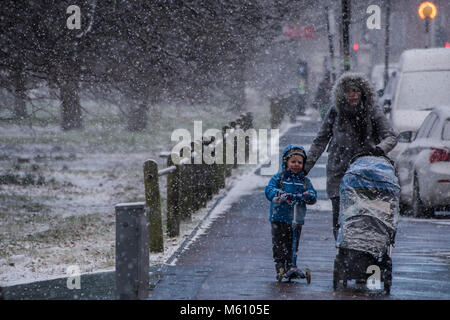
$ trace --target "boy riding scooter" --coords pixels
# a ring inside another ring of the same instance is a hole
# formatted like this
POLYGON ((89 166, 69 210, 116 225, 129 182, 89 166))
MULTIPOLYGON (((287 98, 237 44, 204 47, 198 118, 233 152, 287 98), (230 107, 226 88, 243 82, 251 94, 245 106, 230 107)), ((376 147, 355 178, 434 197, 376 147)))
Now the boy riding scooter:
POLYGON ((315 203, 317 198, 317 193, 310 181, 303 173, 303 166, 307 157, 304 148, 298 145, 290 144, 284 149, 282 157, 282 167, 281 171, 274 175, 269 182, 265 190, 266 198, 271 201, 270 212, 270 216, 273 250, 273 255, 277 276, 277 280, 280 281, 284 278, 288 280, 307 277, 309 282, 309 272, 305 275, 301 270, 297 268, 297 253, 300 236, 306 213, 306 204, 310 205, 315 203))

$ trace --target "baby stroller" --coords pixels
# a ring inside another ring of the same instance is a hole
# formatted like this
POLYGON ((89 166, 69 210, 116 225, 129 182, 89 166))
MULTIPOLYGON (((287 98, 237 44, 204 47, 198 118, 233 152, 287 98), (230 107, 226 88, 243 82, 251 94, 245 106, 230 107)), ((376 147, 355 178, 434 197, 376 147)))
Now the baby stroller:
POLYGON ((368 286, 371 281, 375 282, 374 288, 380 288, 383 281, 385 291, 389 295, 392 282, 392 262, 391 258, 392 248, 394 243, 399 212, 399 205, 400 187, 393 162, 388 157, 376 157, 369 155, 358 155, 352 159, 350 167, 346 172, 340 184, 340 200, 339 229, 336 243, 337 253, 334 261, 333 288, 336 290, 340 280, 343 280, 343 286, 347 288, 347 280, 354 280, 367 282, 368 286))

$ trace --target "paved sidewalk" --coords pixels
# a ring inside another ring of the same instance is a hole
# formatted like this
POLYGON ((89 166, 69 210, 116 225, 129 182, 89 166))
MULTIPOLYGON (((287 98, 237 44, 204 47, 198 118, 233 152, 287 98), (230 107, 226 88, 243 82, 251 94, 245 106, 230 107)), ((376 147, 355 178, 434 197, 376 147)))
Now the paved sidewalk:
MULTIPOLYGON (((278 283, 275 279, 275 272, 272 254, 270 224, 268 220, 269 212, 269 204, 264 195, 264 188, 258 188, 249 195, 245 195, 235 202, 226 213, 215 220, 206 233, 202 235, 180 255, 174 266, 165 266, 161 280, 151 293, 150 299, 234 299, 253 299, 257 300, 298 299, 450 299, 450 266, 449 262, 450 224, 447 220, 432 219, 428 221, 406 218, 401 218, 398 229, 396 246, 393 251, 393 284, 390 296, 386 296, 381 290, 370 291, 364 284, 349 283, 348 288, 333 291, 332 282, 333 263, 336 252, 332 230, 331 206, 324 211, 319 211, 315 208, 324 208, 329 201, 326 196, 324 184, 326 156, 322 156, 309 175, 319 192, 319 204, 309 207, 300 240, 298 259, 300 268, 311 268, 312 280, 309 286, 304 279, 289 283, 278 283)), ((289 130, 280 140, 280 150, 289 143, 303 144, 308 150, 319 124, 307 122, 289 130)), ((260 177, 268 182, 270 177, 260 177)))
MULTIPOLYGON (((305 280, 279 284, 275 279, 275 271, 272 254, 270 222, 268 221, 270 204, 265 197, 263 188, 258 188, 250 195, 242 196, 226 213, 215 221, 207 233, 203 235, 179 257, 175 266, 165 266, 162 279, 151 293, 150 299, 297 299, 301 298, 322 299, 332 283, 331 275, 329 271, 332 267, 335 251, 331 228, 331 216, 329 212, 314 211, 314 206, 310 207, 301 236, 298 259, 300 268, 310 267, 312 274, 312 285, 307 285, 305 280)), ((316 128, 313 124, 309 123, 300 127, 293 128, 280 138, 280 150, 289 143, 311 144, 316 128), (303 136, 306 132, 309 136, 303 136)), ((318 166, 310 175, 318 177, 324 176, 326 168, 318 166)), ((325 190, 319 190, 319 200, 327 201, 325 190)), ((271 176, 260 176, 267 184, 271 176)), ((321 158, 318 164, 324 164, 327 158, 321 158)))
MULTIPOLYGON (((309 286, 304 279, 285 284, 276 282, 272 252, 269 216, 269 202, 265 199, 263 187, 256 188, 251 194, 244 195, 234 202, 226 212, 215 219, 205 233, 201 234, 178 256, 173 265, 166 265, 159 269, 155 266, 151 271, 151 300, 198 299, 212 300, 245 299, 265 300, 290 299, 450 299, 450 220, 446 219, 416 219, 402 217, 399 223, 396 242, 393 252, 393 283, 390 297, 378 291, 370 291, 363 285, 349 283, 348 288, 332 291, 332 269, 336 251, 332 234, 330 205, 324 189, 326 155, 320 159, 309 175, 319 194, 319 203, 309 207, 300 240, 298 259, 300 268, 311 268, 312 280, 309 286)), ((115 299, 114 272, 81 276, 82 290, 67 290, 66 279, 61 279, 3 288, 4 299, 115 299)), ((319 123, 305 122, 289 130, 280 140, 280 150, 289 143, 302 144, 308 149, 318 129, 319 123)), ((260 176, 257 171, 254 178, 268 183, 270 176, 260 176)))

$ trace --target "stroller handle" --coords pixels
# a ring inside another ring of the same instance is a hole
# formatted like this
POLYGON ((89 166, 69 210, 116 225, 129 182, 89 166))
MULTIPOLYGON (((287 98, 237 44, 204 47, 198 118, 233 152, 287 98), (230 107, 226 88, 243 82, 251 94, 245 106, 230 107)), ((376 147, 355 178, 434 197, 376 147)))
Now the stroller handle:
POLYGON ((353 164, 357 159, 361 157, 368 156, 382 157, 389 161, 391 165, 395 168, 395 162, 390 158, 387 155, 375 156, 372 152, 368 151, 363 151, 354 155, 351 159, 349 165, 353 164))

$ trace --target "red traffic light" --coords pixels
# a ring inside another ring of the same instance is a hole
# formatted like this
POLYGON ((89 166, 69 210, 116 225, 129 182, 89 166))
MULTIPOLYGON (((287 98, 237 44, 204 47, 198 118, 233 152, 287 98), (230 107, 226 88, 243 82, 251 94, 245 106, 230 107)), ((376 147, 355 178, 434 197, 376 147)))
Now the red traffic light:
POLYGON ((358 43, 354 43, 353 45, 353 49, 354 51, 358 51, 359 49, 359 44, 358 43))
POLYGON ((450 43, 448 42, 445 43, 445 48, 450 48, 450 43))

